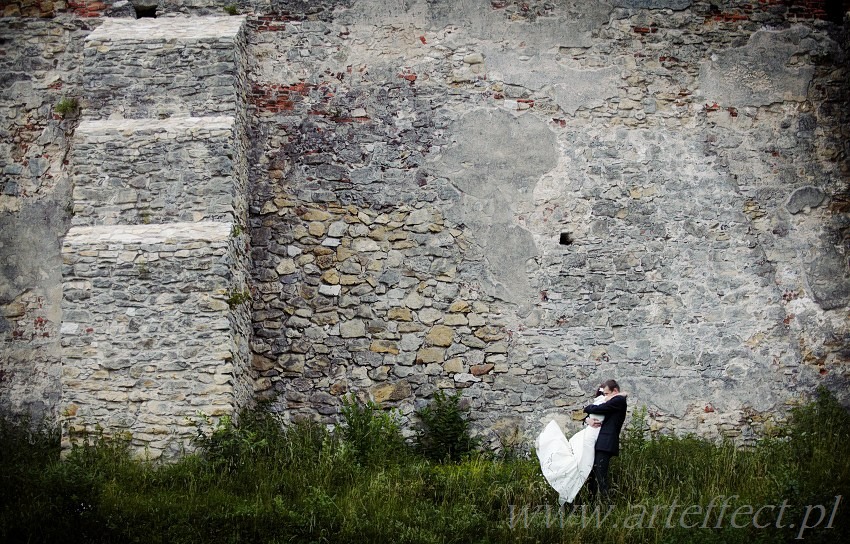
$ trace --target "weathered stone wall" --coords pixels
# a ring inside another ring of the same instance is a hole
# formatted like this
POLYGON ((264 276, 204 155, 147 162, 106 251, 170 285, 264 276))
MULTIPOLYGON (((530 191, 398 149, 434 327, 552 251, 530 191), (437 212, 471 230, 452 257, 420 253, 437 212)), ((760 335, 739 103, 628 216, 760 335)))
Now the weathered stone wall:
MULTIPOLYGON (((415 1, 236 2, 249 16, 247 38, 229 49, 194 45, 175 47, 159 26, 183 13, 220 13, 228 2, 154 2, 158 19, 126 21, 128 37, 151 38, 149 54, 89 37, 87 59, 110 70, 81 78, 70 60, 82 63, 83 38, 100 19, 76 19, 63 10, 55 21, 3 20, 4 31, 27 38, 3 57, 8 125, 14 145, 2 146, 4 201, 3 248, 3 334, 4 406, 58 409, 58 310, 59 235, 72 219, 78 226, 171 221, 240 221, 240 204, 227 205, 225 184, 197 186, 196 179, 216 179, 230 164, 243 179, 248 166, 253 300, 252 369, 231 380, 240 405, 252 390, 290 416, 335 421, 342 394, 370 396, 409 415, 438 389, 460 389, 479 430, 495 442, 534 432, 551 415, 563 420, 584 404, 591 385, 613 375, 630 392, 632 406, 648 405, 653 428, 750 438, 765 418, 781 416, 786 405, 824 383, 847 402, 848 322, 848 121, 847 22, 824 2, 709 2, 685 0, 632 0, 567 2, 415 1), (75 121, 54 118, 51 107, 64 94, 79 97, 85 114, 70 157, 76 191, 74 204, 62 162, 75 121), (186 116, 234 116, 233 131, 201 141, 219 125, 184 121, 186 116), (40 214, 54 218, 25 234, 21 226, 40 214), (44 51, 60 59, 56 66, 31 61, 44 51), (231 144, 247 151, 222 160, 221 149, 231 144), (210 87, 192 87, 190 76, 210 77, 210 87), (19 192, 25 184, 46 189, 19 192)), ((132 3, 85 4, 86 14, 131 15, 132 3)), ((145 382, 118 381, 126 394, 145 395, 145 382)), ((102 270, 126 273, 130 264, 113 262, 107 249, 102 270)), ((173 36, 207 31, 196 18, 173 36)))
POLYGON ((252 402, 254 377, 248 367, 250 322, 248 302, 246 234, 247 131, 244 95, 245 61, 243 17, 194 19, 176 18, 109 20, 86 38, 83 73, 85 110, 72 144, 73 219, 63 247, 62 395, 63 443, 69 446, 75 432, 99 426, 107 433, 129 432, 136 452, 150 458, 172 458, 191 447, 197 424, 207 425, 223 415, 233 415, 252 402), (208 415, 212 421, 190 421, 208 415))
POLYGON ((95 0, 0 0, 0 17, 50 18, 67 14, 82 18, 116 17, 129 18, 149 18, 173 16, 184 14, 207 15, 220 15, 231 10, 235 7, 241 12, 249 12, 254 9, 263 10, 269 8, 269 0, 95 0))
POLYGON ((638 2, 568 2, 553 4, 482 2, 357 2, 304 17, 260 17, 251 36, 253 93, 261 155, 253 171, 252 235, 255 285, 254 364, 265 380, 260 387, 285 413, 333 420, 344 392, 370 395, 409 414, 438 388, 462 389, 478 425, 492 437, 537 429, 552 414, 562 418, 585 404, 589 387, 607 377, 618 377, 636 405, 648 405, 653 427, 748 438, 762 420, 823 382, 844 397, 848 357, 847 150, 840 105, 847 96, 846 56, 837 27, 822 20, 827 12, 776 3, 638 2))
POLYGON ((70 217, 70 184, 65 164, 69 147, 69 138, 78 120, 74 114, 64 117, 54 113, 54 108, 62 99, 79 97, 80 74, 78 70, 82 57, 83 39, 97 21, 72 19, 58 20, 17 19, 0 19, 0 184, 0 410, 27 411, 38 417, 55 415, 58 407, 60 371, 59 337, 61 289, 61 237, 67 230, 70 217))
POLYGON ((83 88, 88 104, 87 115, 94 119, 115 116, 126 118, 165 118, 175 116, 198 116, 231 113, 236 111, 238 94, 237 75, 240 67, 235 42, 220 40, 220 33, 232 31, 229 27, 239 26, 244 19, 236 17, 217 18, 215 25, 200 25, 191 18, 176 18, 160 21, 156 19, 114 19, 109 34, 102 35, 96 31, 86 38, 85 61, 92 68, 84 73, 83 88))
POLYGON ((194 422, 203 423, 198 414, 216 417, 233 413, 236 402, 246 403, 250 398, 238 356, 245 342, 239 336, 241 303, 233 298, 239 279, 232 272, 240 266, 241 240, 232 235, 233 223, 203 222, 101 227, 79 227, 71 229, 63 244, 64 267, 62 413, 70 432, 63 435, 67 445, 75 432, 100 426, 108 433, 130 432, 133 446, 153 458, 172 457, 192 447, 191 440, 197 433, 194 422))
POLYGON ((209 220, 234 221, 245 216, 245 197, 233 198, 245 194, 244 176, 233 176, 235 165, 234 149, 247 150, 238 139, 233 117, 196 117, 136 122, 116 121, 87 121, 80 124, 75 133, 76 141, 72 152, 74 193, 73 225, 106 224, 136 224, 209 220))

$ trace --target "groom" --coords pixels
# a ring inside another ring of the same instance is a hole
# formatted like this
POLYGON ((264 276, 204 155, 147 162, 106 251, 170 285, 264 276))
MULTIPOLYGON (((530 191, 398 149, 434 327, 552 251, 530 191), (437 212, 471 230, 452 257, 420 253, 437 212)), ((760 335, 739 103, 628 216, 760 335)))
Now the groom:
POLYGON ((588 484, 591 496, 598 496, 604 503, 610 500, 609 490, 608 469, 611 457, 618 455, 619 451, 619 434, 625 420, 627 407, 626 396, 620 393, 619 384, 614 380, 608 380, 602 384, 602 391, 605 396, 605 401, 600 404, 585 406, 584 412, 590 414, 598 414, 606 416, 602 422, 595 421, 590 425, 601 428, 595 446, 595 454, 593 466, 588 484))

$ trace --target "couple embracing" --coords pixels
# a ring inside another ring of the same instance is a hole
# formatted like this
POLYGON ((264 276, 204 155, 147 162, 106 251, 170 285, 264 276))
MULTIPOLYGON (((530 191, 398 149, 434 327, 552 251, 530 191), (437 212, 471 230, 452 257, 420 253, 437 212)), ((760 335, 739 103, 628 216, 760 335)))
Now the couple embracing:
POLYGON ((619 454, 619 434, 625 420, 627 405, 626 397, 615 380, 607 380, 597 389, 593 403, 585 407, 585 427, 567 440, 555 421, 551 421, 537 438, 537 452, 543 474, 552 487, 558 492, 561 504, 572 503, 587 478, 591 497, 609 502, 609 488, 608 469, 611 457, 619 454))

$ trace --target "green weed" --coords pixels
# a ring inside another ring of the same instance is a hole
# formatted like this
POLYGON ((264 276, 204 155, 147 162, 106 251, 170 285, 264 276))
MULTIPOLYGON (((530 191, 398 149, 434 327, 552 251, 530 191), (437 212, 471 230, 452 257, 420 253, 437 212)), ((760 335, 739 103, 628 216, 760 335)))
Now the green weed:
POLYGON ((417 439, 418 450, 426 457, 432 460, 439 461, 447 460, 456 461, 475 450, 480 445, 471 435, 470 426, 460 406, 460 392, 450 396, 440 390, 434 394, 434 398, 431 403, 417 412, 421 424, 417 439))
POLYGON ((251 292, 247 288, 243 291, 233 291, 229 292, 226 301, 230 308, 234 308, 244 303, 248 302, 252 300, 251 292))
POLYGON ((350 395, 343 399, 343 405, 341 410, 342 422, 340 428, 340 437, 346 445, 350 446, 353 456, 360 465, 371 465, 387 463, 403 458, 407 448, 401 433, 398 413, 393 411, 389 412, 382 410, 379 405, 370 400, 365 402, 358 401, 354 395, 350 395))
POLYGON ((67 117, 73 115, 79 111, 79 101, 75 98, 66 98, 61 99, 54 107, 54 112, 59 115, 63 117, 67 117))

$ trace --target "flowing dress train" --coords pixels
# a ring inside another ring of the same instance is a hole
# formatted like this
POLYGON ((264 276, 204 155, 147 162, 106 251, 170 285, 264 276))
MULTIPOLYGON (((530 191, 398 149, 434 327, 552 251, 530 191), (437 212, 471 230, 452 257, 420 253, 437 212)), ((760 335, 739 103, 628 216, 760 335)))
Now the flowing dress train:
MULTIPOLYGON (((561 504, 572 503, 588 476, 593 467, 595 444, 601 428, 587 425, 567 440, 557 423, 553 420, 549 422, 537 438, 536 445, 536 451, 541 467, 542 473, 548 482, 559 494, 559 500, 561 504)), ((594 419, 601 421, 604 417, 600 415, 590 415, 587 420, 594 419)), ((600 395, 594 400, 594 404, 599 404, 604 401, 604 397, 600 395)))

